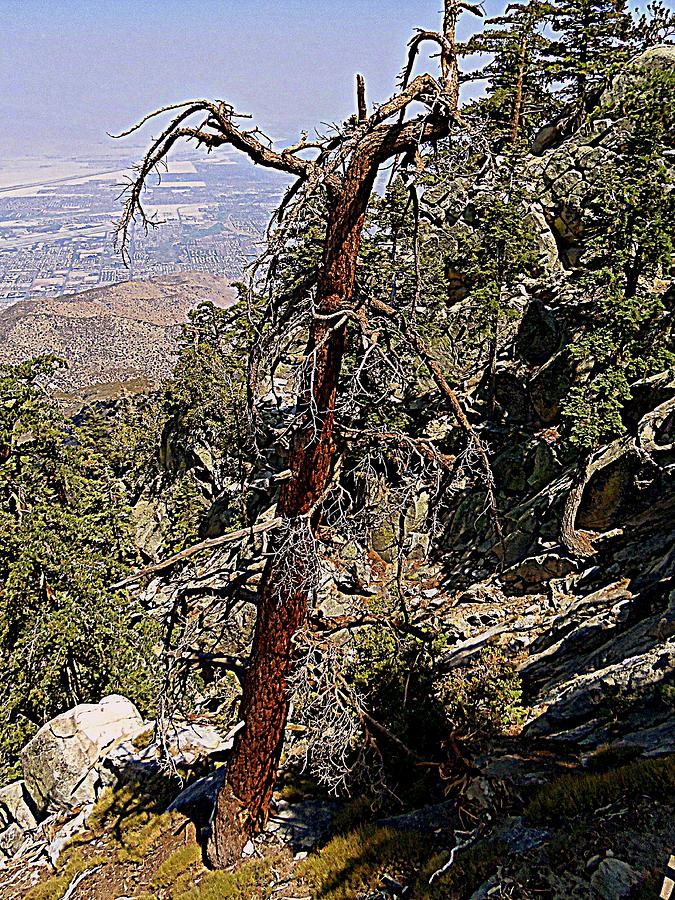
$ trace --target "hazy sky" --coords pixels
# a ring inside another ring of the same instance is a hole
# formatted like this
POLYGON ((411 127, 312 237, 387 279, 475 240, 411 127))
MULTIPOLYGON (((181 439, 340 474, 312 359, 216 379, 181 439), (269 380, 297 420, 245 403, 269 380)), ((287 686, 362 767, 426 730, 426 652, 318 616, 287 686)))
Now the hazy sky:
MULTIPOLYGON (((295 136, 301 127, 311 128, 321 121, 342 119, 353 111, 353 76, 358 70, 366 75, 369 99, 385 99, 403 62, 406 43, 414 27, 438 27, 440 0, 141 0, 0 0, 0 155, 27 149, 34 152, 75 153, 108 146, 105 132, 121 129, 152 108, 179 100, 202 96, 230 100, 240 111, 255 112, 257 120, 275 136, 295 136)), ((496 10, 499 0, 487 0, 487 13, 496 10)))
MULTIPOLYGON (((77 153, 110 147, 104 132, 122 129, 155 107, 193 97, 227 99, 240 111, 255 112, 257 122, 276 137, 296 137, 300 128, 343 119, 354 110, 354 73, 365 73, 370 100, 388 97, 404 60, 406 43, 415 27, 438 28, 442 0, 203 0, 0 0, 0 160, 10 152, 77 153)), ((507 0, 485 0, 487 16, 504 8, 507 0)), ((465 13, 459 26, 463 36, 479 21, 465 13)))

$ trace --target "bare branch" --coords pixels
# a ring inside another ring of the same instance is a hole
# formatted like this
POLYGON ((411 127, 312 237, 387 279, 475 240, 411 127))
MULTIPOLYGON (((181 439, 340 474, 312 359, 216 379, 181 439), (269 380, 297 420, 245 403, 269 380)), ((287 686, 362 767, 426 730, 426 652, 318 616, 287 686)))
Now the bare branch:
POLYGON ((111 585, 111 590, 118 589, 135 582, 141 578, 169 568, 179 562, 189 558, 201 552, 257 534, 264 533, 280 526, 283 520, 280 516, 270 521, 261 523, 214 538, 208 539, 183 550, 160 562, 140 570, 133 575, 111 585))
POLYGON ((459 425, 469 438, 482 463, 485 485, 488 492, 488 501, 493 523, 503 554, 505 553, 503 533, 499 519, 496 498, 494 491, 494 478, 489 460, 484 446, 467 417, 455 392, 448 383, 439 364, 416 330, 401 313, 382 301, 373 298, 370 303, 372 309, 395 321, 403 334, 421 358, 442 394, 448 402, 455 418, 459 425))

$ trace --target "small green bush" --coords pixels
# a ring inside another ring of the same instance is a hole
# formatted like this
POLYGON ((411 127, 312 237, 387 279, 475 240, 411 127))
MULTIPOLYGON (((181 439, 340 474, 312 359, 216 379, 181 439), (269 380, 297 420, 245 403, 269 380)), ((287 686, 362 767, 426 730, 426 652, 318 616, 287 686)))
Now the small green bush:
POLYGON ((477 660, 470 667, 452 670, 448 675, 437 681, 437 695, 453 728, 464 735, 478 731, 483 735, 503 733, 521 721, 524 711, 520 704, 522 693, 521 681, 516 669, 499 648, 488 646, 482 650, 477 660))

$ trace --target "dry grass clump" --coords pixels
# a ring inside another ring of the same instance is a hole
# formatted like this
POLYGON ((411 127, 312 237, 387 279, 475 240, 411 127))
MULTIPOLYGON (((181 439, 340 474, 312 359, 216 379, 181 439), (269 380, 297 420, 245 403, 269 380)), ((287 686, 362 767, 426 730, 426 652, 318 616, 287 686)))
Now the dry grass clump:
POLYGON ((429 835, 370 824, 360 826, 345 834, 339 834, 332 838, 324 848, 306 858, 296 869, 296 874, 309 884, 314 900, 352 900, 363 893, 376 889, 385 874, 403 882, 411 882, 413 886, 412 896, 429 900, 448 900, 453 897, 469 896, 494 870, 506 851, 501 844, 481 844, 460 853, 449 871, 429 885, 430 876, 445 863, 448 857, 448 852, 432 854, 429 835))
POLYGON ((497 866, 503 862, 508 852, 508 848, 502 842, 478 843, 459 853, 449 870, 429 885, 429 879, 448 859, 448 852, 436 854, 423 868, 420 876, 415 884, 412 895, 420 900, 447 900, 468 897, 488 878, 495 873, 497 866))
POLYGON ((173 888, 185 891, 193 884, 196 874, 203 869, 201 847, 196 843, 191 843, 180 847, 170 854, 158 869, 153 882, 153 887, 157 889, 173 888))
POLYGON ((101 795, 87 823, 89 831, 99 835, 106 834, 116 848, 118 860, 123 861, 142 862, 161 835, 181 819, 177 814, 162 812, 167 802, 165 785, 151 780, 145 783, 130 782, 114 790, 106 789, 101 795))
POLYGON ((671 796, 675 788, 675 755, 659 759, 643 759, 601 774, 567 775, 542 788, 529 803, 526 810, 526 819, 537 824, 563 822, 581 814, 592 812, 626 796, 638 796, 644 794, 657 797, 671 796))
POLYGON ((420 865, 428 847, 428 837, 387 827, 364 825, 345 834, 337 834, 319 851, 308 856, 297 868, 296 874, 307 881, 314 890, 313 896, 322 900, 350 900, 362 892, 376 888, 385 873, 395 877, 403 874, 406 869, 420 865))
POLYGON ((30 889, 25 896, 25 900, 60 900, 65 894, 74 878, 86 870, 105 863, 105 857, 91 857, 86 860, 80 852, 74 852, 58 864, 56 874, 30 889))
POLYGON ((173 900, 257 900, 269 895, 268 889, 271 878, 272 861, 263 859, 255 859, 242 864, 235 872, 213 871, 205 875, 198 885, 183 893, 172 893, 173 900))

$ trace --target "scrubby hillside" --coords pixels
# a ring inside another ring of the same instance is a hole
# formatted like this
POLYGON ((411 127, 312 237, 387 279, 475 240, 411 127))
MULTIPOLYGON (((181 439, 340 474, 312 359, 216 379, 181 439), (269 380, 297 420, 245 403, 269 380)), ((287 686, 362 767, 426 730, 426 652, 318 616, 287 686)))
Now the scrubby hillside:
POLYGON ((174 363, 175 341, 188 311, 207 299, 219 306, 228 306, 235 298, 235 293, 226 280, 204 274, 189 273, 143 281, 132 281, 62 297, 23 301, 6 308, 0 315, 0 364, 17 364, 41 353, 51 353, 67 361, 68 366, 55 377, 55 387, 73 393, 85 389, 90 395, 95 385, 108 386, 136 380, 141 389, 148 389, 170 374, 174 363))

